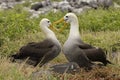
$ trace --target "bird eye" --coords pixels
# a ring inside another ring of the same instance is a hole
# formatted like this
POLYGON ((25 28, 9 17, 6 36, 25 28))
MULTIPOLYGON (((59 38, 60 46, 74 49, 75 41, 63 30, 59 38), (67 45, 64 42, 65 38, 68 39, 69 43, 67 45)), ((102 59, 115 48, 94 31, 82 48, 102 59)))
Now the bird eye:
POLYGON ((47 22, 50 23, 50 21, 47 22))
POLYGON ((68 18, 68 16, 65 17, 68 18))

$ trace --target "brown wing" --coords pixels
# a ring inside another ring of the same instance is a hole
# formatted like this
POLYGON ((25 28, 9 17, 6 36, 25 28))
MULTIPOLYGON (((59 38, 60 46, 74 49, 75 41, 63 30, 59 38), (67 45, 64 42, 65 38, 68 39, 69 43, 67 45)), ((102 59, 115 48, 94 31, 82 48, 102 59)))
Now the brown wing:
POLYGON ((78 40, 79 44, 79 48, 84 49, 88 49, 95 48, 95 47, 89 44, 85 43, 81 40, 78 40))
POLYGON ((22 47, 19 52, 19 56, 24 57, 36 57, 37 58, 38 57, 39 58, 44 56, 47 52, 51 51, 51 50, 54 45, 55 44, 51 41, 47 39, 41 42, 36 43, 36 42, 29 43, 25 46, 22 47))
POLYGON ((47 39, 43 40, 45 41, 39 42, 31 42, 27 44, 27 46, 31 46, 35 48, 45 48, 53 46, 54 44, 51 40, 47 39))
POLYGON ((100 48, 97 49, 95 48, 91 49, 84 49, 84 51, 88 58, 93 61, 102 61, 102 59, 106 59, 106 55, 102 49, 100 48))

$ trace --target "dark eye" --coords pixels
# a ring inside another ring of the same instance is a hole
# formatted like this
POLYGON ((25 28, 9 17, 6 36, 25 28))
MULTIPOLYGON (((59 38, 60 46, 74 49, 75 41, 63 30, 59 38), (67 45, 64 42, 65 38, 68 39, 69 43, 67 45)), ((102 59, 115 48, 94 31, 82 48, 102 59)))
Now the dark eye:
POLYGON ((49 23, 50 23, 50 21, 46 21, 49 23))
POLYGON ((68 16, 65 17, 68 18, 68 16))

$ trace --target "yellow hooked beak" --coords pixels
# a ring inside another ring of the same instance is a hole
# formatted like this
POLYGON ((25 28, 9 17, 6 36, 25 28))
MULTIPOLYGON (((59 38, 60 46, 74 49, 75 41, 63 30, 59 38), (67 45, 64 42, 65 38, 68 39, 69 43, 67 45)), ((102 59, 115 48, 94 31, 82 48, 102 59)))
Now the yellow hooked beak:
POLYGON ((65 18, 60 18, 62 19, 57 20, 59 21, 53 22, 53 25, 58 24, 62 22, 64 23, 63 28, 62 26, 60 30, 56 29, 55 30, 59 31, 57 32, 62 32, 65 28, 67 25, 67 24, 64 19, 65 18))
POLYGON ((49 27, 49 28, 55 32, 56 31, 57 31, 56 27, 55 29, 52 23, 49 27))
POLYGON ((57 21, 52 24, 57 24, 64 21, 64 18, 62 18, 57 21))

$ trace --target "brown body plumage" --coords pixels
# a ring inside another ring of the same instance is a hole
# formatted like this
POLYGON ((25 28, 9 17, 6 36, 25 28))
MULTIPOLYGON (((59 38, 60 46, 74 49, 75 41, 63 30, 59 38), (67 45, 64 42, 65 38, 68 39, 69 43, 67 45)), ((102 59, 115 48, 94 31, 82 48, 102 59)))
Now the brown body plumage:
POLYGON ((101 62, 106 66, 108 63, 111 64, 111 62, 107 60, 106 56, 107 58, 107 56, 105 52, 100 48, 97 48, 93 46, 88 44, 81 41, 80 42, 79 48, 81 48, 85 53, 89 60, 90 59, 92 61, 97 62, 101 62))

